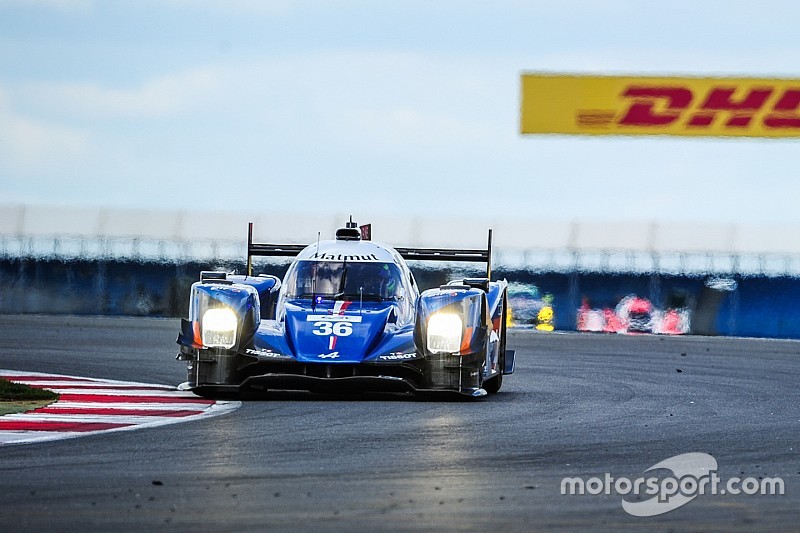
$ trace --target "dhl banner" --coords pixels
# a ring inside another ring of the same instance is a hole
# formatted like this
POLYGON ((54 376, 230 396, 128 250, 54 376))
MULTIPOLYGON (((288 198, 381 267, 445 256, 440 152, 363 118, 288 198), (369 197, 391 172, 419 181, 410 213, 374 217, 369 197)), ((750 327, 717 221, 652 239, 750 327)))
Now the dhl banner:
POLYGON ((800 137, 800 79, 660 77, 588 76, 549 74, 523 74, 521 82, 521 133, 526 134, 550 133, 561 134, 617 135, 732 136, 743 137, 800 137))

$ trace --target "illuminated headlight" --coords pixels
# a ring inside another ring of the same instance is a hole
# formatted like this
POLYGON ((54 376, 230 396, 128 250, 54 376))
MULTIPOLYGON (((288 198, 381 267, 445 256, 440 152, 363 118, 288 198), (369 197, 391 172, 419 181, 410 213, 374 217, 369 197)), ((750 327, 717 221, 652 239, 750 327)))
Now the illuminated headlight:
POLYGON ((427 346, 431 353, 458 353, 460 350, 463 324, 461 319, 457 314, 439 312, 431 315, 428 321, 427 334, 427 346))
POLYGON ((201 324, 202 330, 202 342, 204 346, 211 347, 231 348, 235 345, 237 326, 238 326, 236 314, 230 308, 217 308, 213 309, 208 309, 203 315, 201 324))

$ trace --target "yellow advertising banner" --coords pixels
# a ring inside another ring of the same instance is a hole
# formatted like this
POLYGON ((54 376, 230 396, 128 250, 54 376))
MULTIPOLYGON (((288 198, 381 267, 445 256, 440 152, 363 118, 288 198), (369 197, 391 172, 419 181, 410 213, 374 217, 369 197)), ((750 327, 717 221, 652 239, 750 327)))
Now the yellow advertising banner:
POLYGON ((765 137, 800 137, 800 79, 601 76, 591 76, 525 73, 521 80, 521 134, 645 135, 765 137))

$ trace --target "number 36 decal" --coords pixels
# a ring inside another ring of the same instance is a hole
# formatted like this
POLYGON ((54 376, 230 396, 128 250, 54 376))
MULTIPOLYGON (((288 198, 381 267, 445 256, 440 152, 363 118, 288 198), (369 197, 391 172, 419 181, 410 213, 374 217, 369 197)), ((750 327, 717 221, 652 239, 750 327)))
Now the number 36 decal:
POLYGON ((335 336, 348 336, 352 334, 353 330, 352 324, 348 322, 336 321, 337 322, 329 321, 317 321, 313 323, 315 329, 311 330, 315 335, 326 336, 334 335, 335 336))

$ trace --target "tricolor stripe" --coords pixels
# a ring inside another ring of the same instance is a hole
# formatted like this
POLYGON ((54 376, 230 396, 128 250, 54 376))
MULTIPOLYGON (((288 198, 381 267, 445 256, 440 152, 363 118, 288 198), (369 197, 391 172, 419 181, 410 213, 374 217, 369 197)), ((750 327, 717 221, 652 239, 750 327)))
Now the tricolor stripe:
POLYGON ((0 444, 25 443, 74 437, 101 432, 128 430, 158 426, 226 413, 238 407, 240 402, 218 402, 198 397, 190 392, 180 391, 173 387, 163 385, 37 373, 0 370, 0 378, 54 391, 59 394, 58 400, 50 405, 23 413, 0 416, 0 444))
POLYGON ((352 302, 348 300, 339 300, 335 302, 334 307, 332 313, 335 315, 344 315, 346 311, 352 302))

